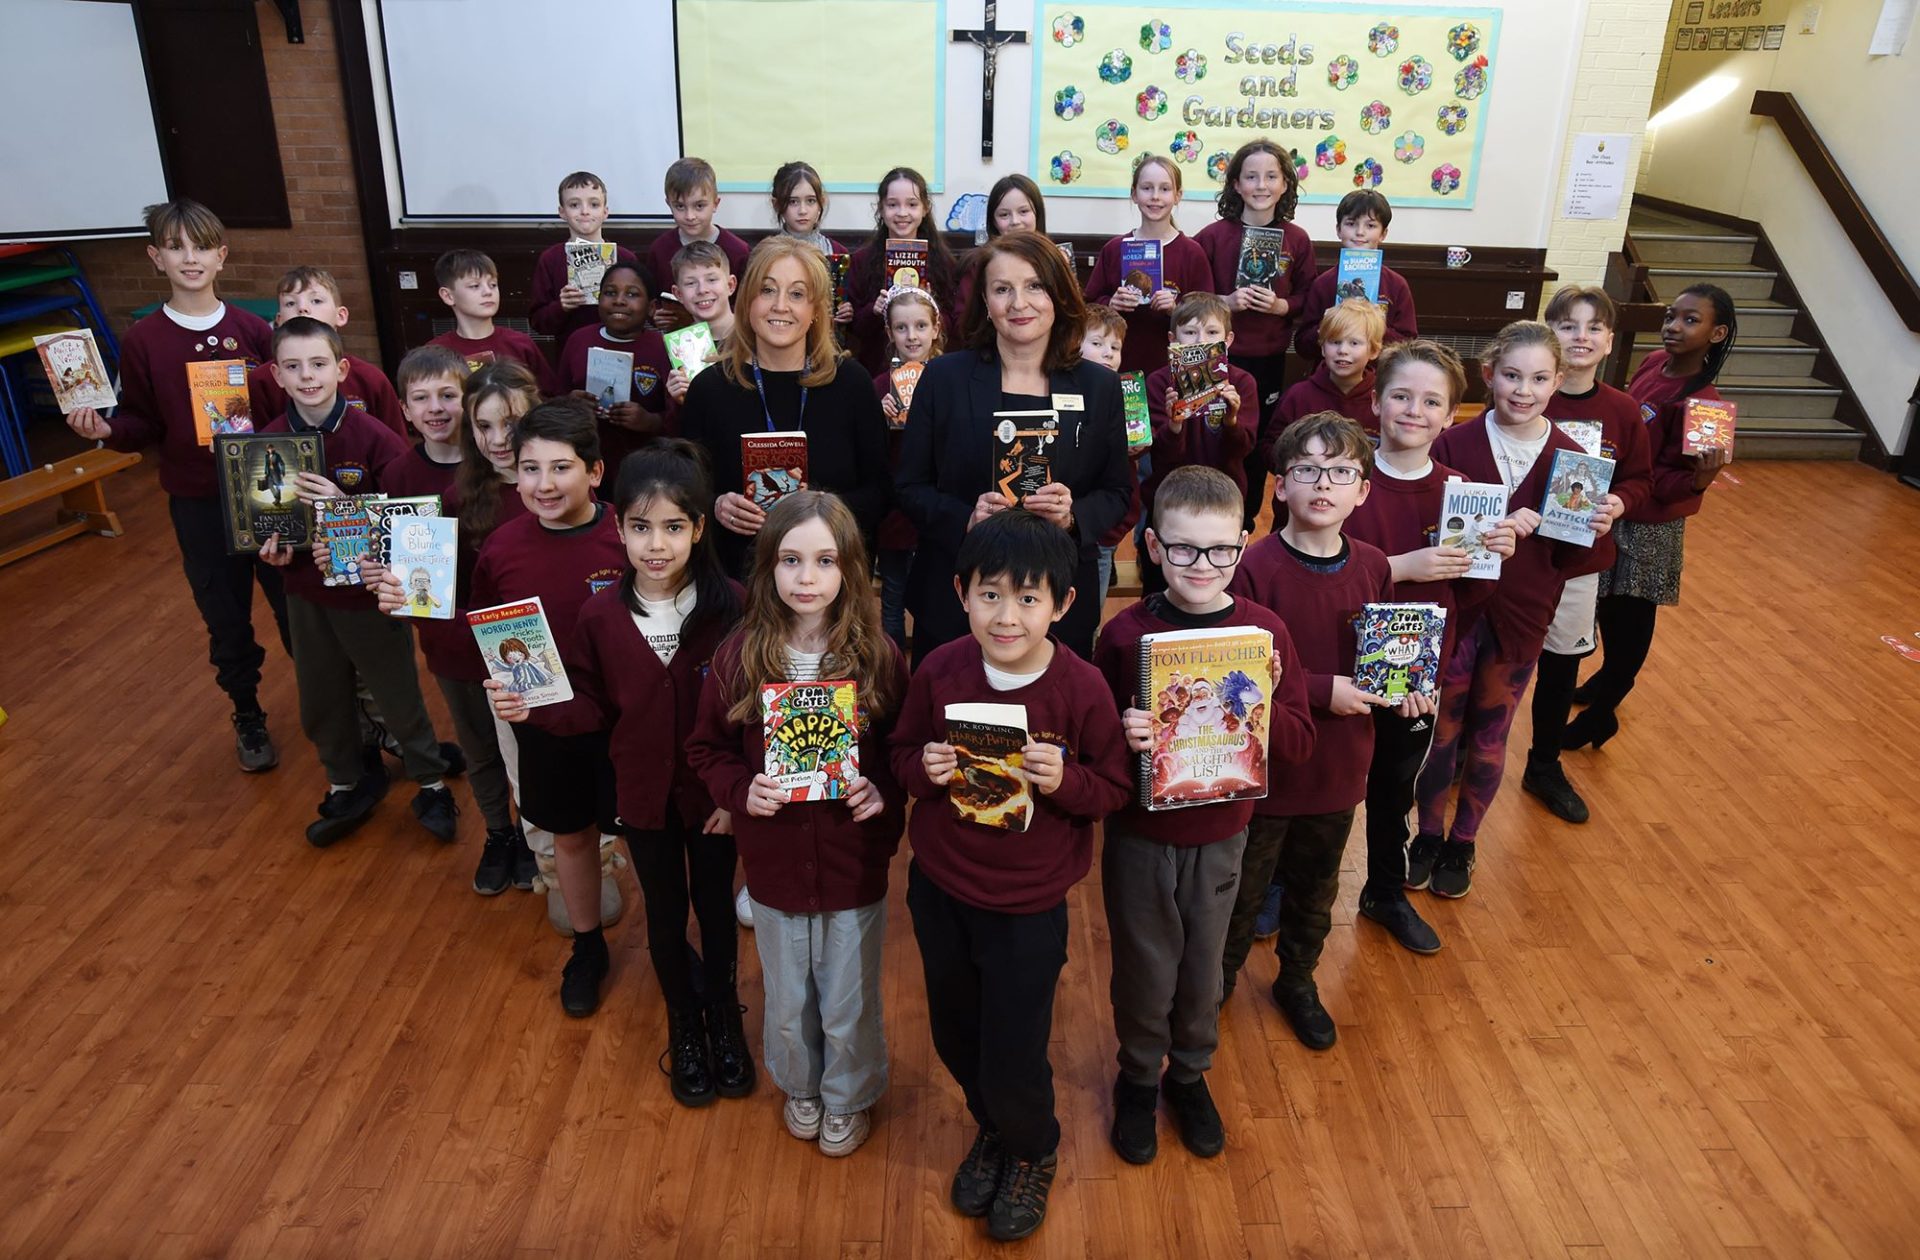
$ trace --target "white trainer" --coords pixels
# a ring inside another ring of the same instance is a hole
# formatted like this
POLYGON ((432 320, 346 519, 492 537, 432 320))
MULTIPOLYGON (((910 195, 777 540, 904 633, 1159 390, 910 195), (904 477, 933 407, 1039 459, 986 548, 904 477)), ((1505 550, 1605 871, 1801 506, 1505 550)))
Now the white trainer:
POLYGON ((823 1110, 821 1100, 817 1097, 805 1098, 789 1096, 783 1110, 783 1117, 789 1133, 798 1140, 811 1141, 820 1136, 822 1124, 823 1110))
POLYGON ((830 1114, 823 1119, 819 1136, 819 1147, 822 1154, 831 1157, 845 1157, 858 1149, 870 1135, 871 1127, 867 1111, 864 1110, 846 1115, 830 1114))
POLYGON ((754 927, 753 905, 747 887, 743 885, 737 892, 734 901, 734 908, 737 921, 741 927, 749 929, 754 927))

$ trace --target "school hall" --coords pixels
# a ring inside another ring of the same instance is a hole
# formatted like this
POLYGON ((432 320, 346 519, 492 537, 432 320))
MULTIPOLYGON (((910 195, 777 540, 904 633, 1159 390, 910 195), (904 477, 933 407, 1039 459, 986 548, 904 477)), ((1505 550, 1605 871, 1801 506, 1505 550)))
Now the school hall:
POLYGON ((17 119, 68 114, 69 141, 8 147, 0 206, 0 597, 19 629, 0 675, 0 936, 0 1256, 1905 1256, 1920 1218, 1917 916, 1896 892, 1920 875, 1920 779, 1903 766, 1920 715, 1919 466, 1920 248, 1910 169, 1881 160, 1883 104, 1920 93, 1902 6, 1675 0, 1444 4, 696 0, 423 6, 378 0, 187 8, 138 0, 20 0, 0 13, 0 47, 41 50, 0 86, 17 119), (1269 669, 1146 695, 1139 631, 1271 628, 1269 669), (1213 746, 1253 730, 1260 797, 1155 811, 1138 804, 1196 723, 1213 746), (799 800, 769 689, 857 692, 824 799, 799 800), (1366 673, 1374 601, 1445 611, 1406 672, 1366 673), (1505 503, 1473 537, 1438 508, 1462 481, 1505 503), (1012 416, 1047 456, 1009 481, 993 433, 1012 416), (1015 726, 1011 752, 984 753, 980 701, 1015 726))

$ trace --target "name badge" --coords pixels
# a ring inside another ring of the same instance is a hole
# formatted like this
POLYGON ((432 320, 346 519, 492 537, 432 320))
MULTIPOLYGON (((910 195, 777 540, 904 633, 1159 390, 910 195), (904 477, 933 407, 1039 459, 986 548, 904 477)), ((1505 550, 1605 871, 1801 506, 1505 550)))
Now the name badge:
POLYGON ((1084 411, 1084 406, 1083 396, 1079 394, 1066 394, 1054 393, 1052 397, 1052 405, 1055 410, 1062 411, 1084 411))

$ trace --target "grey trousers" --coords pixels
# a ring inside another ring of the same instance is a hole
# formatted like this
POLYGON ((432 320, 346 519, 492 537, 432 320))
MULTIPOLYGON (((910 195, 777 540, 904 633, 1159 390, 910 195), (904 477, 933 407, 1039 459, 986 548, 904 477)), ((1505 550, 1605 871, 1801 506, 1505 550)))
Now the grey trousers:
POLYGON ((885 932, 886 899, 868 906, 832 912, 792 914, 753 902, 754 936, 763 972, 763 1059, 770 1076, 789 1097, 819 1098, 828 1115, 848 1115, 874 1106, 888 1083, 888 1057, 882 1017, 882 945, 885 932))
POLYGON ((419 689, 412 632, 406 622, 371 609, 345 610, 323 606, 296 595, 288 595, 288 615, 303 730, 314 745, 331 784, 352 785, 365 774, 355 676, 363 680, 392 736, 398 741, 407 774, 418 783, 440 779, 448 769, 419 689))
POLYGON ((1111 993, 1121 1077, 1136 1085, 1157 1086, 1164 1057, 1172 1080, 1190 1084, 1208 1070, 1217 1044, 1222 950, 1236 902, 1246 831, 1205 846, 1181 847, 1154 842, 1110 823, 1102 854, 1103 893, 1112 951, 1111 993))
POLYGON ((436 676, 436 681, 450 713, 456 738, 467 759, 466 775, 469 787, 489 831, 508 829, 514 824, 510 805, 511 795, 490 701, 482 683, 436 676))

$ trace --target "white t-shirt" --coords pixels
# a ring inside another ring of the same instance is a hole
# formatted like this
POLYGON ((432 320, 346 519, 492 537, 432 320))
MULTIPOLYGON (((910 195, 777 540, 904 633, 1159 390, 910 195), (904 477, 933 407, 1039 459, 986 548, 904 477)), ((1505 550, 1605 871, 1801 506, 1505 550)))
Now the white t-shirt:
POLYGON ((1432 473, 1434 465, 1430 458, 1418 469, 1408 472, 1402 472, 1383 459, 1376 457, 1375 464, 1376 470, 1384 475, 1395 479, 1413 481, 1419 480, 1428 476, 1432 473))
POLYGON ((1542 430, 1536 439, 1520 439, 1512 436, 1490 418, 1485 430, 1496 465, 1511 497, 1528 475, 1544 448, 1552 429, 1551 422, 1543 422, 1542 430))
POLYGON ((682 629, 697 600, 697 590, 690 581, 671 599, 655 601, 641 597, 639 601, 645 613, 631 613, 634 623, 664 665, 670 664, 678 648, 682 629))
POLYGON ((997 691, 1011 691, 1034 683, 1044 675, 1045 669, 1029 673, 1012 673, 998 669, 990 663, 983 660, 983 666, 987 680, 992 688, 997 691))
POLYGON ((161 309, 167 318, 181 328, 193 331, 204 332, 216 327, 226 315, 226 304, 220 301, 212 312, 206 315, 198 316, 186 315, 163 303, 161 309))

